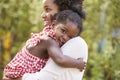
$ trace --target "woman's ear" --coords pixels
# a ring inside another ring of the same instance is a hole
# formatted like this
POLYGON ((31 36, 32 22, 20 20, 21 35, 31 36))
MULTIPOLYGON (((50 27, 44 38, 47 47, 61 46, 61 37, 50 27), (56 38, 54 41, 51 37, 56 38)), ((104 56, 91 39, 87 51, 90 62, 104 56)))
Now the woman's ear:
POLYGON ((55 21, 57 20, 53 20, 52 22, 52 26, 55 26, 57 22, 55 21))

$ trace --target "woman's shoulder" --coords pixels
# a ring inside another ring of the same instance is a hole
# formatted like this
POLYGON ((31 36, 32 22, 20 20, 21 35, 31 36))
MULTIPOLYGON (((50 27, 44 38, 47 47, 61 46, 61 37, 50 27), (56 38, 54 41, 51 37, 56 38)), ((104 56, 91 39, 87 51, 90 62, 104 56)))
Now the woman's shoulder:
POLYGON ((78 37, 73 38, 68 41, 65 45, 73 46, 77 46, 75 47, 79 46, 83 45, 83 46, 87 47, 87 43, 86 42, 82 37, 78 36, 78 37))

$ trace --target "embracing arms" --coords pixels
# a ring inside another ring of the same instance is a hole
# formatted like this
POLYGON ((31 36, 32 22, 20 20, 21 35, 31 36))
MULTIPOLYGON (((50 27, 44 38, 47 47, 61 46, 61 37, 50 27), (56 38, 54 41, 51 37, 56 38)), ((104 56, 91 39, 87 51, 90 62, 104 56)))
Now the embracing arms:
POLYGON ((47 38, 45 41, 45 45, 47 49, 49 56, 53 59, 55 63, 63 67, 72 68, 77 68, 81 70, 81 71, 86 67, 86 63, 84 62, 82 58, 78 59, 75 59, 70 57, 63 54, 62 53, 62 52, 56 41, 51 38, 47 38))

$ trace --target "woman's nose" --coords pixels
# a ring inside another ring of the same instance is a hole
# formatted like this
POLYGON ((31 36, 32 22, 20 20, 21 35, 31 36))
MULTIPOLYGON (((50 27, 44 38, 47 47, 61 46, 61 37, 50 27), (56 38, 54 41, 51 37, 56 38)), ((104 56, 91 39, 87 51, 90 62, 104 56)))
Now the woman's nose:
POLYGON ((45 18, 45 13, 43 12, 42 11, 41 18, 45 18))

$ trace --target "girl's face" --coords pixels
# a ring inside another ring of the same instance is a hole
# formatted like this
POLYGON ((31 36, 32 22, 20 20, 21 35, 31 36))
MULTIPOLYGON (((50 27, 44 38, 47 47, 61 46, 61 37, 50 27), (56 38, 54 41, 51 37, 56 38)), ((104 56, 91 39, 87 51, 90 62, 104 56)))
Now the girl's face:
POLYGON ((77 25, 70 21, 67 21, 66 24, 59 23, 55 25, 54 26, 53 31, 54 29, 56 39, 57 39, 60 44, 61 45, 62 45, 68 41, 70 39, 79 35, 79 30, 77 25))
POLYGON ((44 22, 44 26, 50 25, 51 23, 51 17, 55 15, 57 12, 58 14, 58 7, 54 2, 54 0, 43 0, 43 12, 41 16, 44 22))

